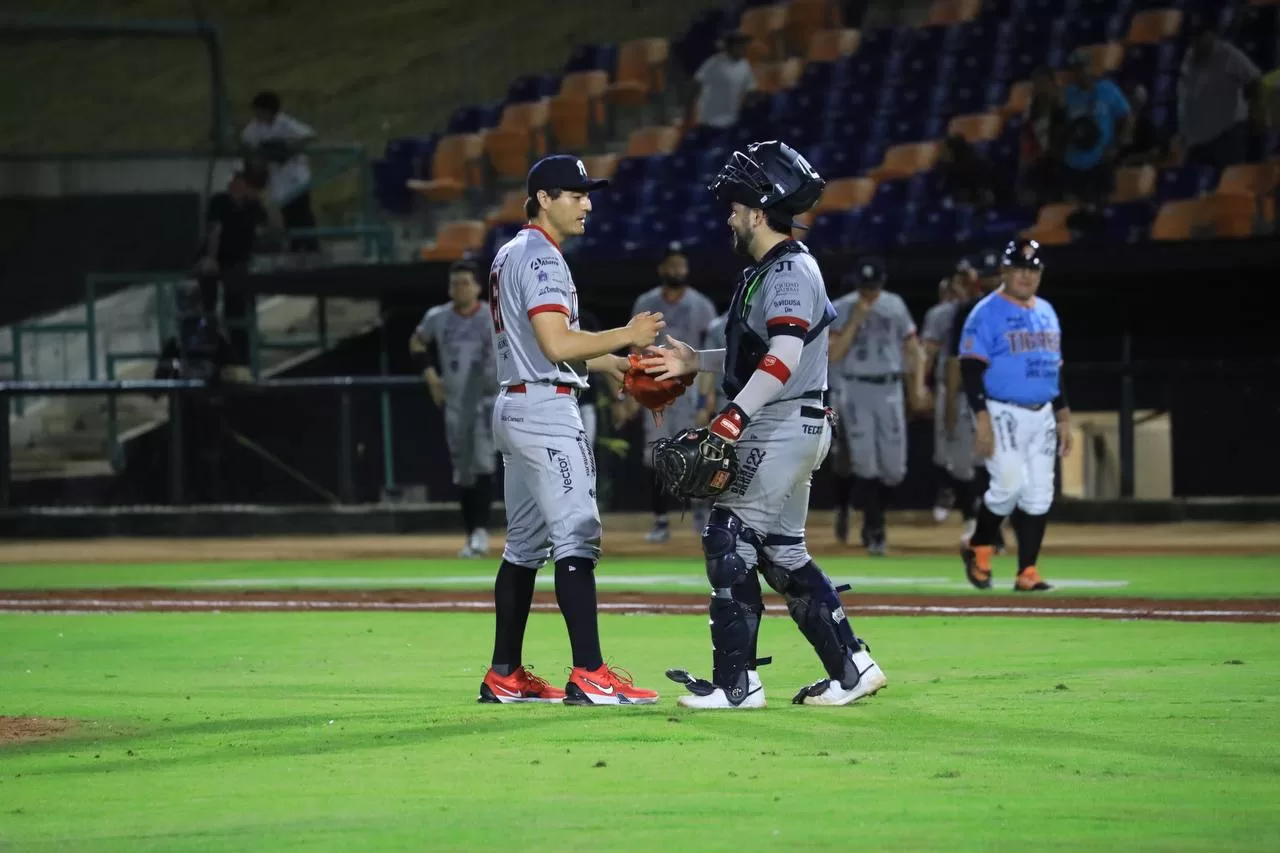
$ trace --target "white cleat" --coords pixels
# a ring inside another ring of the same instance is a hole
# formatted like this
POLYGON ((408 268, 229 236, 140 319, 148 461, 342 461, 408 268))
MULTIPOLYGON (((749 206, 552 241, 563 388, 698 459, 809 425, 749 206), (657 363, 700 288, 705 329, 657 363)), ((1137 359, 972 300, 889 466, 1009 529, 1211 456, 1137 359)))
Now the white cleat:
POLYGON ((840 681, 824 679, 801 690, 793 700, 794 704, 825 706, 843 706, 872 695, 887 686, 887 680, 883 672, 867 652, 863 650, 853 654, 850 659, 859 672, 859 680, 851 687, 846 688, 840 681))
POLYGON ((652 530, 645 537, 646 542, 652 544, 662 544, 668 542, 670 538, 670 528, 669 524, 655 524, 652 530))
POLYGON ((471 533, 468 542, 467 547, 472 552, 471 556, 487 556, 489 552, 489 536, 486 530, 482 528, 478 528, 471 533))
POLYGON ((458 553, 458 557, 465 559, 477 558, 481 555, 472 549, 471 545, 467 543, 458 553))
POLYGON ((735 705, 728 698, 723 688, 717 687, 707 695, 692 694, 679 697, 677 704, 682 707, 703 710, 715 709, 736 710, 760 709, 766 706, 765 693, 758 673, 752 669, 748 674, 748 693, 741 703, 735 705))
POLYGON ((965 520, 960 539, 961 544, 967 546, 970 540, 976 531, 976 519, 965 520))

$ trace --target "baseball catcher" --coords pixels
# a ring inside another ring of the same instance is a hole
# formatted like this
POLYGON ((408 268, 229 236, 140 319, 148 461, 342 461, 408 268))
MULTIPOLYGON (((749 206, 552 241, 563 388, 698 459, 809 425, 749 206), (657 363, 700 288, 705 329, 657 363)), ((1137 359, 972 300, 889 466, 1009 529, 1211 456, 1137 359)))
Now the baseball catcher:
POLYGON ((659 380, 688 377, 700 371, 722 373, 726 404, 707 427, 689 430, 654 447, 654 466, 676 497, 716 499, 701 538, 711 590, 710 611, 714 655, 711 681, 692 677, 683 670, 668 670, 668 677, 685 684, 690 693, 679 700, 682 706, 700 709, 760 708, 765 704, 756 645, 763 604, 759 574, 785 598, 789 613, 826 668, 826 677, 799 691, 793 702, 811 705, 844 705, 885 687, 885 676, 847 622, 837 588, 807 552, 804 536, 812 475, 829 451, 833 427, 823 402, 827 376, 829 327, 835 316, 816 262, 802 243, 791 239, 792 217, 813 207, 825 183, 802 156, 784 144, 769 140, 733 153, 709 189, 732 209, 728 222, 737 250, 752 260, 736 287, 729 307, 725 349, 697 351, 672 337, 667 348, 651 348, 641 365, 659 380))

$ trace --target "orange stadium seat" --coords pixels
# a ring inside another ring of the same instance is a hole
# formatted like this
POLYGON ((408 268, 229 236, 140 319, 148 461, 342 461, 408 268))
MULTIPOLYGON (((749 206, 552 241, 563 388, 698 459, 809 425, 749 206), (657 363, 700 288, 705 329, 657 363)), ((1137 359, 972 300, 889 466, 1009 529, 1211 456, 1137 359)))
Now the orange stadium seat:
POLYGON ((1021 232, 1021 236, 1035 240, 1045 246, 1064 245, 1069 244, 1073 239, 1070 231, 1065 224, 1049 225, 1042 225, 1038 224, 1021 232))
POLYGON ((829 211, 843 211, 859 208, 869 203, 875 194, 877 182, 871 178, 856 177, 831 180, 825 187, 819 200, 813 209, 815 215, 829 211))
POLYGON ((655 94, 666 90, 666 72, 669 56, 669 41, 664 38, 642 38, 624 42, 619 49, 615 79, 608 87, 609 99, 615 103, 633 106, 644 105, 655 94))
POLYGON ((605 154, 596 156, 584 157, 583 162, 590 176, 607 179, 612 177, 616 170, 618 155, 614 154, 605 154))
POLYGON ((1122 65, 1124 57, 1124 46, 1119 43, 1107 43, 1082 46, 1078 49, 1088 54, 1089 62, 1089 69, 1095 76, 1102 76, 1118 70, 1122 65))
POLYGON ((1115 189, 1110 200, 1115 203, 1134 201, 1148 198, 1155 193, 1157 178, 1157 170, 1151 165, 1139 165, 1119 168, 1116 172, 1115 181, 1115 189))
POLYGON ((531 164, 531 157, 542 157, 547 151, 546 136, 549 110, 547 98, 538 101, 508 104, 504 109, 498 126, 484 134, 484 150, 493 171, 502 178, 521 178, 526 176, 531 164))
POLYGON ((420 255, 422 260, 449 261, 461 259, 469 252, 477 251, 482 247, 486 231, 484 222, 473 220, 459 220, 445 223, 437 230, 434 242, 422 248, 420 255))
MULTIPOLYGON (((788 9, 786 4, 779 4, 750 7, 743 11, 739 20, 738 29, 760 45, 753 50, 766 52, 762 59, 780 58, 784 56, 783 34, 787 23, 788 9)), ((748 45, 748 58, 752 56, 753 47, 748 45)))
POLYGON ((1125 41, 1129 44, 1155 44, 1177 36, 1181 29, 1184 14, 1178 9, 1154 9, 1137 13, 1132 20, 1125 41))
POLYGON ((503 196, 500 206, 496 208, 486 217, 485 222, 486 230, 496 225, 509 224, 524 224, 526 220, 524 205, 526 198, 526 191, 522 189, 507 192, 503 196))
POLYGON ((609 84, 607 72, 601 70, 568 73, 562 80, 558 94, 551 99, 549 105, 549 126, 557 147, 561 149, 579 149, 587 147, 594 139, 597 129, 602 128, 607 120, 603 103, 609 84))
POLYGON ((891 146, 886 152, 882 164, 870 172, 868 176, 877 180, 889 180, 906 177, 930 169, 936 164, 941 148, 941 142, 937 141, 915 143, 908 143, 891 146))
POLYGON ((1024 113, 1030 104, 1032 89, 1031 81, 1018 81, 1011 86, 1007 102, 999 111, 1006 118, 1024 113))
POLYGON ((640 128, 632 132, 628 140, 625 156, 632 157, 645 157, 657 154, 668 154, 672 152, 679 140, 679 132, 676 128, 668 126, 650 126, 640 128))
POLYGON ((929 7, 925 26, 935 26, 955 24, 972 20, 978 16, 981 5, 980 0, 933 0, 929 7))
POLYGON ((1034 229, 1048 229, 1065 228, 1067 219, 1079 206, 1073 202, 1048 203, 1040 208, 1034 225, 1034 229))
POLYGON ((860 32, 855 29, 839 29, 837 30, 826 30, 814 33, 811 37, 806 55, 806 59, 811 62, 829 62, 852 54, 856 51, 860 41, 860 32))
POLYGON ((764 63, 753 69, 758 90, 763 93, 772 94, 788 89, 793 88, 798 81, 803 67, 802 61, 796 58, 792 58, 778 62, 764 63))
POLYGON ((1199 199, 1198 218, 1197 225, 1201 226, 1213 236, 1238 238, 1254 236, 1258 210, 1254 196, 1234 193, 1215 193, 1199 199))
POLYGON ((1003 127, 1004 121, 999 113, 992 112, 956 116, 948 123, 947 135, 960 135, 971 143, 975 143, 997 139, 1003 127))
POLYGON ((839 4, 830 0, 791 0, 788 5, 785 30, 787 46, 792 54, 801 55, 805 52, 815 34, 822 30, 837 29, 843 26, 843 20, 839 4))
POLYGON ((1199 209, 1200 201, 1196 199, 1166 202, 1159 209, 1151 230, 1151 240, 1156 241, 1178 241, 1191 239, 1199 220, 1199 209))
POLYGON ((1216 189, 1218 194, 1240 194, 1252 196, 1271 192, 1277 185, 1277 167, 1270 163, 1254 163, 1229 166, 1223 171, 1216 189))
POLYGON ((433 201, 454 201, 461 197, 468 188, 479 186, 482 182, 482 174, 480 166, 484 142, 481 134, 452 134, 444 137, 438 142, 433 155, 430 180, 410 179, 406 185, 433 201))

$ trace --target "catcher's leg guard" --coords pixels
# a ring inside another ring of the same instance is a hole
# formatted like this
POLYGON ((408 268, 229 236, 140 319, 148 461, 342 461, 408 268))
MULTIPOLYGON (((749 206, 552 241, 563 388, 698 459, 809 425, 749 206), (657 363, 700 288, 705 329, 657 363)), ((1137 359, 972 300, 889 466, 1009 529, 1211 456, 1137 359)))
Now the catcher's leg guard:
POLYGON ((719 507, 713 507, 702 537, 707 575, 712 587, 710 606, 711 631, 714 653, 712 682, 723 690, 730 701, 738 705, 748 694, 748 669, 754 665, 754 654, 761 616, 764 610, 758 581, 737 550, 738 541, 745 533, 741 520, 731 512, 719 507))
POLYGON ((761 571, 769 585, 785 598, 789 613, 801 632, 813 647, 830 678, 850 685, 858 683, 859 671, 850 657, 862 649, 862 644, 856 637, 844 613, 837 588, 817 564, 811 560, 798 569, 788 571, 765 562, 761 562, 761 571))

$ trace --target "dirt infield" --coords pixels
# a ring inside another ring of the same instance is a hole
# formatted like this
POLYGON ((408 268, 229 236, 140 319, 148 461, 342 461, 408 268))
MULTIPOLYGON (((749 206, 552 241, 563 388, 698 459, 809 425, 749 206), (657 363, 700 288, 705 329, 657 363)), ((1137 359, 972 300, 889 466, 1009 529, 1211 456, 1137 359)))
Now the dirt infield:
MULTIPOLYGON (((0 593, 0 611, 39 612, 328 612, 351 611, 434 612, 491 612, 493 602, 489 593, 430 590, 266 590, 210 592, 153 588, 118 588, 75 590, 25 590, 0 593)), ((917 595, 859 594, 847 598, 846 609, 856 615, 1061 617, 1137 620, 1280 622, 1280 599, 1178 600, 1003 595, 975 597, 917 595)), ((706 595, 658 593, 600 594, 600 607, 603 612, 634 614, 706 614, 706 595)), ((535 596, 534 610, 555 611, 554 595, 541 592, 535 596)), ((771 615, 786 614, 780 598, 766 596, 771 615)))
MULTIPOLYGON (((116 539, 9 542, 0 544, 0 564, 67 563, 145 563, 181 561, 367 559, 414 559, 455 557, 463 542, 459 534, 430 535, 163 539, 116 539)), ((1280 524, 1208 523, 1140 525, 1084 525, 1050 524, 1044 546, 1044 553, 1112 555, 1145 554, 1280 554, 1280 524)), ((644 515, 618 515, 604 518, 606 557, 699 557, 701 551, 690 519, 673 519, 671 542, 661 546, 643 542, 649 521, 644 515)), ((941 526, 916 513, 893 513, 888 534, 891 554, 955 554, 960 526, 954 518, 941 526)), ((818 556, 863 553, 837 543, 832 535, 831 512, 812 513, 807 536, 811 551, 818 556)))
POLYGON ((38 740, 46 740, 67 733, 76 727, 77 721, 63 718, 51 718, 24 716, 0 716, 0 747, 10 744, 38 740))

